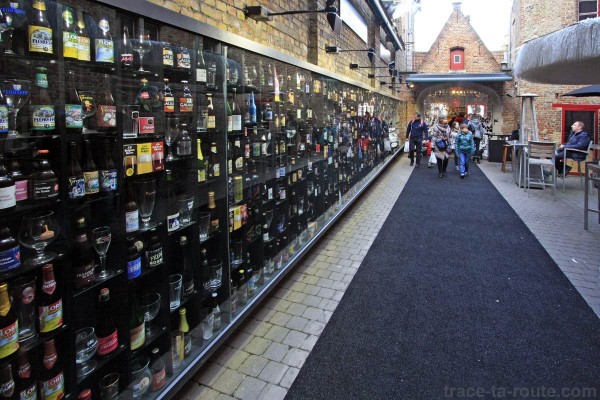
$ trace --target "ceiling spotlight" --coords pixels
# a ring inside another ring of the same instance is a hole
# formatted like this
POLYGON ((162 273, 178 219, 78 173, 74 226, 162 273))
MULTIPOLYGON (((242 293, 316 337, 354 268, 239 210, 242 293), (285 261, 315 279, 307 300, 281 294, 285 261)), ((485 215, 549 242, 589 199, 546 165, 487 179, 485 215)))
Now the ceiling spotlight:
POLYGON ((337 46, 326 46, 325 49, 326 53, 331 54, 335 54, 343 52, 360 52, 367 51, 368 57, 371 63, 373 63, 375 54, 375 52, 374 48, 363 49, 351 50, 347 50, 341 49, 337 46))

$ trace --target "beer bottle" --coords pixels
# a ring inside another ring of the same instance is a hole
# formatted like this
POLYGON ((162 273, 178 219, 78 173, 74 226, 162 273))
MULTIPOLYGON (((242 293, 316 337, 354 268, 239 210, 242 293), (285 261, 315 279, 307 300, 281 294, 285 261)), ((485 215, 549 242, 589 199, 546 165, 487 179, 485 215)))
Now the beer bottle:
POLYGON ((9 174, 4 163, 0 163, 0 211, 8 211, 12 209, 16 206, 16 188, 15 183, 13 179, 9 174))
POLYGON ((102 17, 99 22, 98 26, 99 30, 99 36, 95 40, 95 61, 99 63, 114 63, 114 43, 111 36, 109 23, 107 17, 102 17))
POLYGON ((159 348, 154 348, 151 353, 150 365, 151 369, 152 376, 151 380, 150 389, 153 392, 160 390, 164 386, 166 382, 166 370, 164 361, 159 352, 159 348))
POLYGON ((188 132, 187 128, 187 124, 183 123, 181 125, 181 131, 177 141, 176 152, 178 156, 192 156, 192 139, 188 132))
POLYGON ((170 44, 171 43, 164 42, 162 46, 163 48, 163 66, 169 68, 173 68, 174 66, 174 57, 173 50, 170 44))
POLYGON ((196 82, 199 83, 206 83, 207 81, 207 71, 205 61, 203 55, 203 48, 201 44, 198 48, 197 52, 196 61, 196 82))
POLYGON ((91 140, 85 140, 84 154, 83 161, 83 173, 85 184, 85 195, 90 197, 94 196, 98 193, 100 189, 99 182, 99 172, 97 167, 93 159, 91 144, 91 140))
POLYGON ((93 249, 87 234, 87 224, 84 216, 82 216, 76 219, 76 226, 72 261, 74 277, 74 285, 76 289, 80 289, 92 283, 95 277, 94 273, 95 261, 93 249))
POLYGON ((208 92, 207 96, 208 102, 208 107, 207 112, 208 110, 207 123, 207 129, 215 129, 216 127, 216 116, 213 103, 212 94, 208 92))
POLYGON ((123 35, 122 39, 121 48, 120 61, 122 69, 129 70, 133 68, 133 60, 134 60, 132 47, 131 43, 131 39, 129 33, 129 29, 126 25, 123 29, 123 35))
POLYGON ((0 399, 19 400, 19 396, 15 389, 15 382, 13 378, 12 369, 11 364, 5 364, 0 370, 0 399))
POLYGON ((233 88, 232 109, 232 129, 234 132, 238 132, 242 130, 242 117, 240 109, 238 105, 237 104, 237 92, 236 88, 233 88))
POLYGON ((186 236, 181 236, 179 239, 179 244, 181 249, 182 263, 183 264, 182 269, 183 284, 182 293, 183 297, 187 298, 194 294, 194 274, 190 257, 189 252, 188 240, 186 236))
POLYGON ((140 308, 135 286, 132 286, 131 306, 129 322, 130 342, 130 350, 135 350, 143 346, 146 340, 145 333, 145 323, 144 314, 141 308, 140 308))
POLYGON ((209 178, 215 178, 220 176, 220 165, 218 157, 217 149, 217 145, 216 142, 212 142, 210 148, 209 162, 209 166, 208 170, 209 178))
POLYGON ((70 142, 69 147, 69 156, 68 179, 68 189, 69 199, 74 200, 83 199, 85 195, 85 182, 84 178, 83 171, 79 162, 78 157, 77 146, 75 142, 70 142))
MULTIPOLYGON (((34 201, 54 199, 54 198, 58 197, 59 189, 58 180, 52 169, 50 164, 47 159, 39 159, 37 169, 38 169, 33 178, 32 187, 32 197, 34 201)), ((44 157, 48 155, 49 151, 44 149, 38 150, 39 155, 44 157)))
POLYGON ((207 173, 206 162, 202 153, 202 148, 201 139, 197 137, 197 158, 198 178, 198 182, 205 182, 207 178, 207 173))
POLYGON ((235 100, 236 99, 232 98, 232 101, 227 100, 225 101, 227 118, 227 132, 232 132, 233 130, 233 116, 232 107, 235 100))
POLYGON ((139 208, 136 202, 133 187, 133 183, 130 183, 128 187, 128 199, 127 203, 125 207, 125 229, 126 233, 131 233, 135 232, 139 230, 139 208))
POLYGON ((193 98, 191 92, 189 88, 188 81, 183 80, 181 83, 183 87, 183 92, 179 100, 179 113, 193 113, 194 109, 193 98))
POLYGON ((164 86, 163 90, 164 96, 164 112, 167 113, 174 113, 175 111, 175 99, 171 89, 169 85, 169 79, 165 78, 164 79, 164 86))
POLYGON ((18 394, 18 399, 23 400, 33 400, 37 399, 37 390, 36 381, 26 352, 22 347, 18 354, 18 367, 16 377, 16 391, 18 394))
POLYGON ((150 268, 155 268, 159 266, 163 263, 163 249, 162 244, 159 238, 156 228, 150 228, 150 237, 146 246, 145 256, 146 260, 146 265, 150 268))
POLYGON ((218 233, 219 231, 219 222, 218 211, 216 207, 215 200, 215 194, 213 191, 209 191, 211 192, 208 192, 208 211, 209 211, 211 215, 210 219, 211 229, 211 233, 218 233))
POLYGON ((20 248, 19 243, 13 235, 8 226, 0 226, 0 273, 6 272, 19 267, 21 265, 20 258, 20 248))
POLYGON ((83 105, 77 93, 75 82, 75 75, 73 70, 67 71, 66 93, 64 109, 65 120, 64 122, 67 133, 81 133, 83 126, 83 105))
MULTIPOLYGON (((29 189, 28 187, 29 181, 26 177, 21 170, 21 166, 18 159, 10 159, 8 165, 9 177, 12 178, 15 184, 15 195, 17 204, 22 204, 26 203, 29 198, 29 189)), ((0 192, 1 190, 1 184, 0 186, 0 192)))
POLYGON ((40 394, 41 400, 53 400, 62 399, 64 396, 65 385, 62 366, 60 362, 54 338, 44 342, 44 346, 43 367, 39 377, 40 394))
POLYGON ((29 19, 28 30, 28 42, 29 52, 38 56, 49 57, 53 56, 53 31, 48 21, 46 14, 46 0, 32 0, 32 14, 29 19))
POLYGON ((63 14, 62 12, 63 25, 62 29, 63 33, 63 57, 66 59, 71 59, 78 60, 78 35, 76 26, 75 21, 73 9, 67 6, 63 6, 63 14))
POLYGON ((181 335, 181 350, 183 351, 182 358, 180 354, 181 361, 182 360, 190 356, 191 350, 191 339, 188 335, 189 331, 189 327, 186 316, 186 309, 182 307, 179 311, 180 319, 179 329, 178 331, 181 335))
POLYGON ((142 272, 142 255, 143 243, 138 239, 132 236, 127 238, 127 261, 126 259, 127 279, 132 280, 140 276, 142 272))
POLYGON ((113 353, 118 347, 118 336, 117 329, 112 317, 113 313, 110 300, 110 293, 108 288, 102 288, 99 297, 97 305, 97 324, 96 331, 99 343, 97 353, 101 357, 106 357, 113 353))
POLYGON ((176 59, 176 67, 179 69, 189 72, 191 68, 191 58, 188 49, 184 47, 179 47, 177 48, 176 59))
POLYGON ((49 86, 48 83, 47 68, 43 67, 37 67, 36 69, 34 83, 31 95, 31 122, 32 130, 36 131, 40 131, 44 133, 50 133, 55 130, 55 110, 48 91, 49 86))
POLYGON ((117 189, 117 170, 114 162, 112 156, 110 146, 110 139, 106 138, 104 140, 104 155, 101 160, 99 174, 99 183, 101 192, 106 193, 115 192, 117 189))
POLYGON ((8 292, 8 286, 6 282, 1 282, 0 285, 0 360, 5 358, 17 351, 19 347, 18 336, 19 331, 17 315, 15 311, 12 307, 8 292))
POLYGON ((91 56, 90 51, 91 43, 89 35, 87 31, 83 13, 80 9, 77 12, 77 30, 78 40, 77 57, 79 61, 91 61, 91 56))
POLYGON ((47 264, 42 267, 42 277, 40 295, 38 305, 38 309, 39 329, 41 334, 46 334, 54 331, 63 325, 63 314, 62 297, 60 292, 57 288, 57 284, 55 278, 52 264, 47 264))
POLYGON ((101 91, 98 96, 97 103, 97 125, 100 130, 109 130, 116 127, 116 105, 111 92, 111 83, 109 74, 105 74, 101 87, 101 91))
POLYGON ((179 209, 176 198, 174 190, 174 183, 171 170, 166 170, 167 194, 167 227, 169 233, 176 230, 180 228, 179 213, 179 209))

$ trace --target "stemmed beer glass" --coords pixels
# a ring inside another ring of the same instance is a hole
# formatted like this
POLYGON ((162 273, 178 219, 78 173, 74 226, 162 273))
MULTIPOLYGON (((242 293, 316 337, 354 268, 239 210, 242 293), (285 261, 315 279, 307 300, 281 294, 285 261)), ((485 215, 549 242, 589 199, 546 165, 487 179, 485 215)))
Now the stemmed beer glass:
POLYGON ((36 252, 36 256, 32 259, 26 260, 25 264, 34 265, 40 265, 51 261, 57 254, 54 252, 45 252, 46 246, 55 240, 59 232, 59 225, 53 211, 47 211, 38 213, 31 216, 25 216, 21 225, 19 236, 19 240, 22 245, 36 252))
POLYGON ((96 275, 96 281, 101 281, 106 279, 114 275, 114 271, 108 271, 106 268, 106 255, 111 242, 111 230, 109 226, 98 227, 92 230, 92 239, 94 248, 98 254, 100 259, 100 271, 96 275))
POLYGON ((2 81, 2 85, 1 89, 3 97, 10 115, 13 117, 9 119, 9 129, 8 136, 15 137, 19 135, 17 128, 17 117, 20 110, 29 100, 31 92, 30 91, 30 82, 25 80, 10 79, 2 81))
POLYGON ((131 40, 131 45, 133 50, 139 54, 140 64, 138 71, 140 73, 148 73, 151 71, 144 70, 143 63, 144 55, 152 50, 152 43, 148 35, 144 34, 140 34, 139 39, 131 40))
POLYGON ((152 213, 155 205, 156 189, 156 179, 144 179, 139 181, 135 181, 135 185, 139 207, 139 214, 141 218, 143 226, 143 229, 149 229, 152 213))
POLYGON ((176 141, 179 131, 179 118, 173 117, 167 117, 166 120, 165 138, 165 142, 168 148, 168 155, 165 161, 173 161, 175 158, 172 152, 172 144, 176 141))

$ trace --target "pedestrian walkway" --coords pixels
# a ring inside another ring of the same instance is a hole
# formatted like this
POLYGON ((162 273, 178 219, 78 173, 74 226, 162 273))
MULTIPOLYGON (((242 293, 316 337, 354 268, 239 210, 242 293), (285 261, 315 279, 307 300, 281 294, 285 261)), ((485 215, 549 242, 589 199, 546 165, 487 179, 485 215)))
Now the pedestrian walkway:
MULTIPOLYGON (((245 322, 203 367, 200 371, 176 397, 183 399, 283 399, 339 302, 413 170, 406 158, 401 158, 390 165, 340 221, 336 224, 266 300, 261 308, 245 322)), ((557 193, 558 201, 553 201, 551 193, 542 191, 531 191, 529 196, 510 181, 512 174, 501 174, 500 165, 483 162, 481 168, 523 220, 556 262, 576 286, 583 289, 583 296, 598 314, 598 261, 600 257, 600 249, 591 245, 583 259, 583 251, 575 250, 577 257, 568 258, 566 243, 584 242, 591 243, 600 239, 600 230, 593 222, 589 232, 583 233, 582 212, 577 212, 583 192, 569 189, 566 194, 557 193), (573 220, 563 224, 562 230, 556 222, 563 217, 573 220), (557 228, 563 232, 551 235, 557 228)), ((445 179, 458 178, 451 174, 445 179)))

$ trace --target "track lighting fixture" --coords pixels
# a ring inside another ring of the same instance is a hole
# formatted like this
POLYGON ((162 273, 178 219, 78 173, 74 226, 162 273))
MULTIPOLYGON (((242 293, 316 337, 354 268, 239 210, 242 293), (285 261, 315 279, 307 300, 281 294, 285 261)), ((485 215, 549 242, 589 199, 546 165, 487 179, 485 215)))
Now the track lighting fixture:
POLYGON ((368 55, 368 57, 371 63, 373 63, 375 54, 375 52, 374 48, 363 49, 355 50, 347 50, 341 49, 337 46, 326 46, 325 49, 326 53, 331 54, 335 54, 343 52, 361 52, 366 51, 368 55))
POLYGON ((326 13, 328 22, 333 31, 337 34, 341 33, 342 24, 342 20, 338 14, 337 9, 333 4, 336 0, 327 0, 325 7, 319 10, 300 10, 277 12, 272 12, 266 7, 261 5, 257 6, 246 6, 244 9, 244 13, 247 18, 251 18, 257 21, 271 21, 273 16, 284 15, 306 14, 319 13, 326 13))

